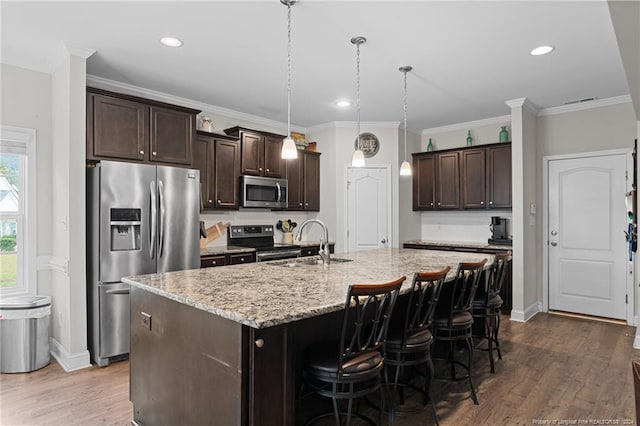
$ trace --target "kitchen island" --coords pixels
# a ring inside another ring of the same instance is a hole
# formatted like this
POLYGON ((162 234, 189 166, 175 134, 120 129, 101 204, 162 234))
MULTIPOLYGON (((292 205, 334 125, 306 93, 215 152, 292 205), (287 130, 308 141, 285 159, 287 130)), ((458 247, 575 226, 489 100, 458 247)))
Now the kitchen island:
POLYGON ((321 265, 289 266, 282 261, 247 264, 240 267, 221 267, 130 277, 122 280, 131 284, 130 398, 134 406, 134 421, 139 424, 226 424, 250 425, 295 424, 295 400, 300 353, 313 341, 337 337, 347 289, 350 284, 383 282, 407 275, 402 291, 409 292, 411 275, 418 270, 432 270, 452 266, 448 280, 453 278, 457 264, 461 261, 478 261, 492 256, 484 254, 402 249, 382 249, 336 255, 353 261, 321 265))

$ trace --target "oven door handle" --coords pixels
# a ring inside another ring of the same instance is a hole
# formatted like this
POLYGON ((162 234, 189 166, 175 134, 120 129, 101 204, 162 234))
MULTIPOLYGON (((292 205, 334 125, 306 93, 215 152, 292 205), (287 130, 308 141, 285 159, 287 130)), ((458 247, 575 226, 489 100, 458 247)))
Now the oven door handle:
POLYGON ((301 255, 301 249, 297 249, 295 250, 284 250, 272 252, 267 252, 257 253, 256 258, 257 262, 277 259, 281 259, 289 257, 289 258, 293 257, 297 257, 301 255))

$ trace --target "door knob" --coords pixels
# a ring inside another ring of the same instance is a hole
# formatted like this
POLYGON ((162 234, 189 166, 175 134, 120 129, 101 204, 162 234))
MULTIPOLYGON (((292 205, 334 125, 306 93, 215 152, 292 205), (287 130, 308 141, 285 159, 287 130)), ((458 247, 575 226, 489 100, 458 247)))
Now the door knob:
POLYGON ((552 230, 551 233, 552 236, 555 236, 559 233, 555 230, 552 230))
POLYGON ((552 245, 550 246, 555 246, 553 247, 557 246, 558 243, 554 241, 554 242, 549 243, 552 245))
POLYGON ((384 244, 388 241, 387 240, 383 238, 381 241, 382 244, 384 244))

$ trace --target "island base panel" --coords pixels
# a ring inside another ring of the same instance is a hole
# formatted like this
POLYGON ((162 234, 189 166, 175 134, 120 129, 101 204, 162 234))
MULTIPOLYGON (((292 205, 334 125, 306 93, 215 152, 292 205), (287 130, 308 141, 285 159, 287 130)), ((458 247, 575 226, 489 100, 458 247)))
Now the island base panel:
POLYGON ((134 421, 141 425, 204 424, 246 424, 243 396, 242 354, 243 334, 242 325, 132 286, 131 291, 130 397, 134 410, 134 421))

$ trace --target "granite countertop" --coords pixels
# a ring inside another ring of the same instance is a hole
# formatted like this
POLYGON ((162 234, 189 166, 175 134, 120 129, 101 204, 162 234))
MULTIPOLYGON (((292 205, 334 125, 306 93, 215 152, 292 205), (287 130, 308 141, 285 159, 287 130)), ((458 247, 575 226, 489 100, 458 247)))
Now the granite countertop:
POLYGON ((507 250, 513 247, 510 245, 495 244, 491 244, 480 242, 472 242, 450 241, 442 241, 420 240, 410 240, 408 241, 404 241, 404 244, 423 245, 433 246, 452 247, 477 248, 481 248, 500 249, 507 250))
POLYGON ((212 247, 207 247, 203 249, 200 249, 200 256, 211 255, 221 255, 237 253, 250 253, 255 252, 254 248, 241 247, 233 246, 216 246, 212 247))
POLYGON ((448 265, 452 267, 450 277, 454 277, 457 264, 462 261, 479 261, 486 258, 488 266, 492 261, 492 255, 487 254, 405 249, 380 249, 336 255, 332 257, 352 259, 352 262, 311 265, 299 267, 278 266, 279 261, 246 264, 241 267, 217 267, 122 278, 122 281, 151 292, 254 328, 267 328, 341 310, 344 304, 348 285, 355 283, 373 283, 390 281, 403 275, 407 276, 402 292, 409 291, 413 273, 419 270, 438 270, 448 265))

